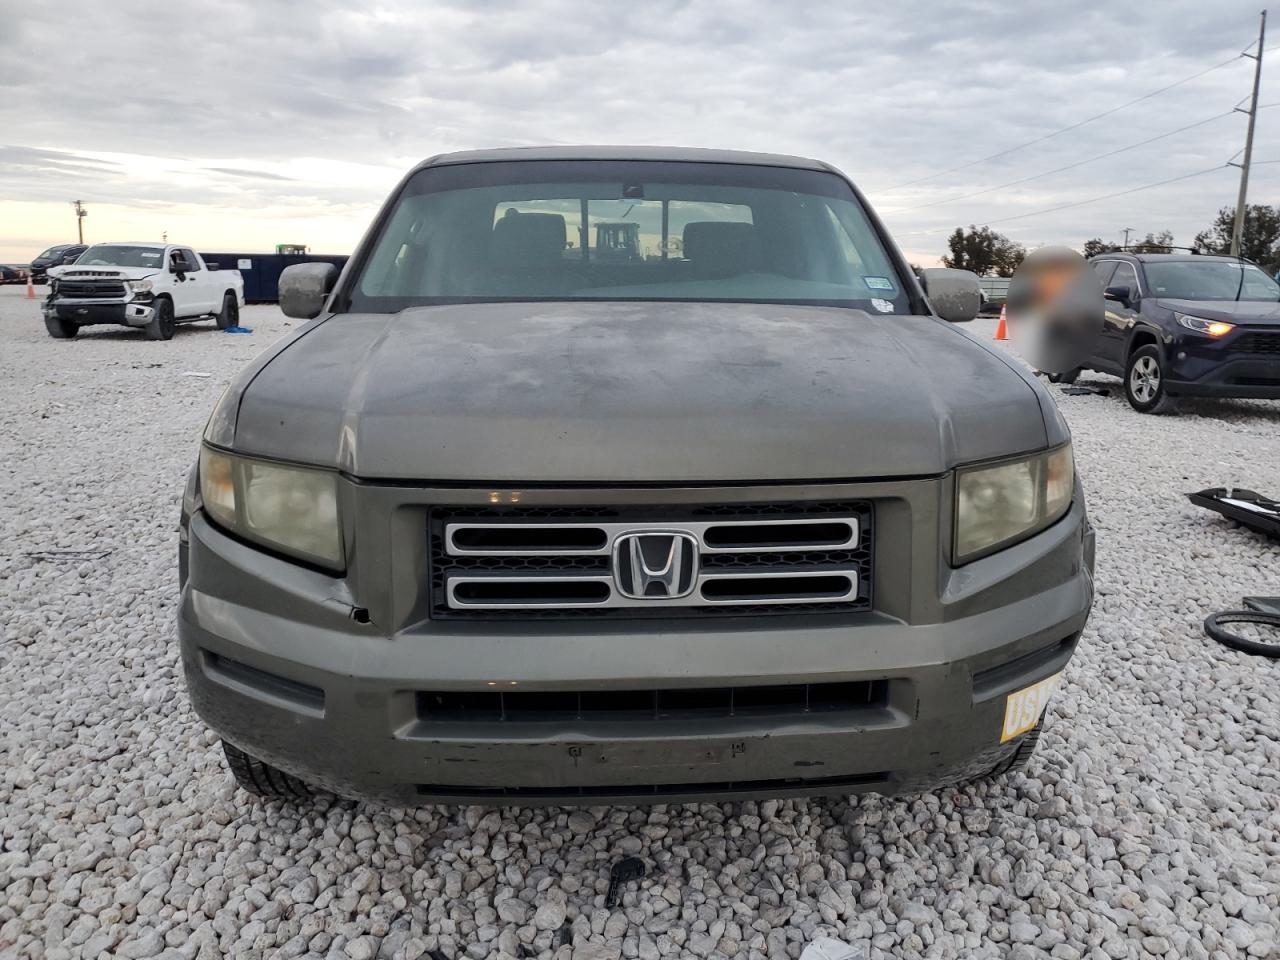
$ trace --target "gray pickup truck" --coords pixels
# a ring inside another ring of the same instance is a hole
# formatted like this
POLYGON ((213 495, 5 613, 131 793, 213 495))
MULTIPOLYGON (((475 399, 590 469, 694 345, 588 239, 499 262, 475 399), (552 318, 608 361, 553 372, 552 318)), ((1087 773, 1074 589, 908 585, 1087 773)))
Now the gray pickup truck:
POLYGON ((391 802, 652 802, 711 797, 914 791, 999 774, 1024 764, 1091 607, 1093 542, 1065 423, 1031 373, 952 324, 977 312, 977 278, 957 271, 925 270, 918 281, 852 183, 825 163, 776 155, 655 148, 558 148, 465 152, 428 159, 401 182, 340 277, 328 264, 291 266, 280 280, 283 312, 310 321, 262 355, 230 385, 212 413, 185 494, 181 525, 179 638, 193 706, 220 737, 238 783, 258 795, 304 796, 316 788, 391 802))

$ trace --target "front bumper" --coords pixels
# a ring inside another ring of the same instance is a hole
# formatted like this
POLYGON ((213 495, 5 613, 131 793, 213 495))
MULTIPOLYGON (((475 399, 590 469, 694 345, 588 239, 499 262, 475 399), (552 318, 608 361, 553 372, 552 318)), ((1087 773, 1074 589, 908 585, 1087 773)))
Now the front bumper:
POLYGON ((152 301, 87 299, 68 299, 54 298, 45 302, 44 308, 45 314, 82 325, 105 324, 119 324, 133 326, 144 326, 151 322, 154 313, 152 301))
MULTIPOLYGON (((1019 744, 1000 742, 1007 694, 1063 670, 1074 649, 1092 600, 1092 534, 1079 499, 1065 519, 1029 540, 957 570, 919 571, 916 588, 935 587, 932 602, 898 590, 938 546, 896 542, 893 526, 936 516, 950 484, 918 480, 911 495, 877 502, 879 599, 871 611, 837 615, 737 617, 717 620, 458 622, 419 618, 412 603, 387 602, 372 589, 267 555, 222 533, 198 511, 190 518, 183 549, 184 584, 178 622, 186 680, 195 709, 220 736, 263 760, 335 792, 398 804, 485 799, 512 802, 662 802, 726 796, 772 796, 917 790, 956 781, 990 769, 1019 744), (423 710, 421 692, 690 690, 832 683, 873 683, 878 694, 862 708, 841 713, 778 716, 756 712, 710 718, 438 719, 423 710), (911 611, 926 613, 927 622, 910 623, 911 611)), ((383 577, 376 557, 368 562, 381 583, 407 590, 421 575, 401 534, 417 526, 393 507, 390 525, 374 525, 412 567, 383 577)))
POLYGON ((1170 396, 1280 399, 1280 353, 1247 351, 1238 346, 1254 331, 1249 328, 1241 328, 1219 342, 1206 337, 1178 336, 1165 345, 1167 372, 1165 390, 1170 396))

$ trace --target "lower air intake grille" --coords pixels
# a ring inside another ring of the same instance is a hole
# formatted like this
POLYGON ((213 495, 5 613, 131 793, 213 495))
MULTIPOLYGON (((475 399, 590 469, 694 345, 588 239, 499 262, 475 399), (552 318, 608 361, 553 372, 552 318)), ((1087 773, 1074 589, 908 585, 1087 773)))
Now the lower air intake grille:
POLYGON ((1241 337, 1239 343, 1239 348, 1246 352, 1280 356, 1280 332, 1250 332, 1241 337))
POLYGON ((423 722, 478 721, 548 722, 585 721, 646 721, 666 719, 698 720, 756 716, 782 717, 837 713, 883 708, 888 701, 889 682, 885 680, 808 684, 793 684, 766 686, 624 690, 507 692, 421 691, 417 693, 418 716, 423 722))
POLYGON ((801 501, 705 506, 589 507, 437 507, 430 511, 431 613, 434 618, 538 619, 550 617, 616 618, 757 615, 764 613, 834 613, 869 609, 872 595, 873 510, 866 501, 824 502, 801 501))

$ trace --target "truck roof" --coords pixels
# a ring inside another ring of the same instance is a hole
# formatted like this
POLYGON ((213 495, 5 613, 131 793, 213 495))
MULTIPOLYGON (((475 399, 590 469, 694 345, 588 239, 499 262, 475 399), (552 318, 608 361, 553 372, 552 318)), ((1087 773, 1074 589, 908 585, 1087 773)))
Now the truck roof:
POLYGON ((442 165, 513 161, 574 160, 684 162, 717 163, 795 168, 831 172, 837 172, 833 167, 819 160, 787 155, 718 149, 660 146, 579 145, 499 148, 461 151, 437 155, 424 160, 416 169, 442 165))

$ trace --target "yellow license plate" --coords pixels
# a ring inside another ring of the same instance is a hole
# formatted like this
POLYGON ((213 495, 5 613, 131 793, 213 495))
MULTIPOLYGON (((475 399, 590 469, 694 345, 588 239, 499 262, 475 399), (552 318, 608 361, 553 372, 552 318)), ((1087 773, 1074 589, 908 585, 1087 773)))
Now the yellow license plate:
POLYGON ((1001 738, 1001 742, 1005 742, 1035 727, 1043 714, 1050 698, 1061 682, 1063 674, 1059 672, 1032 685, 1009 694, 1006 700, 1006 708, 1001 738))

